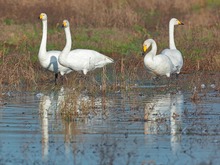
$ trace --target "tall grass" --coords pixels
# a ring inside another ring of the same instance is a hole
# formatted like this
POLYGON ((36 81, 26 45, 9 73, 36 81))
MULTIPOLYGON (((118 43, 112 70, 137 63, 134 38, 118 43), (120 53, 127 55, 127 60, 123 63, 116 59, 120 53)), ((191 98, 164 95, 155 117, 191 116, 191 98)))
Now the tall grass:
POLYGON ((50 17, 51 23, 56 23, 65 18, 68 18, 76 23, 76 25, 86 27, 90 26, 95 27, 130 27, 136 24, 142 25, 149 25, 149 22, 145 22, 150 20, 157 23, 166 23, 166 20, 174 16, 184 18, 187 13, 195 8, 199 10, 202 8, 215 7, 216 8, 220 6, 217 0, 213 1, 209 0, 193 0, 189 2, 178 0, 171 0, 173 1, 166 0, 162 1, 158 0, 152 0, 148 1, 142 0, 80 0, 82 1, 74 0, 66 0, 62 1, 58 0, 49 0, 45 2, 34 0, 30 2, 26 0, 22 0, 18 2, 10 1, 1 1, 0 4, 1 8, 0 13, 3 19, 8 18, 12 18, 15 20, 25 22, 35 22, 36 16, 41 12, 46 12, 50 17))

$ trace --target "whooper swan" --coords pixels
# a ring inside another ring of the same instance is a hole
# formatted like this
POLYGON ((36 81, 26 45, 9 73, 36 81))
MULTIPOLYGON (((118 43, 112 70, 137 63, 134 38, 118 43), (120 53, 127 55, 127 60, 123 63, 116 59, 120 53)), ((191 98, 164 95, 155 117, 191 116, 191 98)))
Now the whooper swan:
POLYGON ((148 71, 149 72, 157 76, 161 76, 165 75, 169 78, 173 70, 174 66, 169 57, 165 55, 160 54, 156 55, 157 50, 157 46, 155 41, 152 39, 147 39, 143 44, 143 55, 145 55, 144 60, 144 64, 146 68, 148 71), (151 46, 152 46, 152 49, 147 53, 146 54, 147 49, 151 46))
POLYGON ((114 62, 113 59, 110 58, 98 52, 93 50, 83 49, 75 49, 71 51, 72 39, 71 40, 70 26, 68 21, 66 20, 63 21, 63 26, 65 31, 66 39, 66 44, 62 52, 59 56, 58 61, 59 59, 59 63, 76 71, 81 71, 86 75, 88 71, 91 71, 97 68, 101 68, 106 65, 114 62))
POLYGON ((183 65, 183 60, 181 52, 178 50, 176 48, 174 40, 174 26, 177 25, 185 25, 177 19, 176 18, 172 18, 169 23, 169 49, 165 49, 160 53, 167 55, 171 60, 175 67, 173 73, 175 73, 179 74, 183 65))
POLYGON ((58 57, 61 52, 62 51, 58 51, 52 50, 54 51, 48 51, 46 50, 47 38, 47 16, 45 13, 41 13, 39 17, 42 21, 43 27, 43 31, 41 43, 38 55, 39 61, 42 67, 55 73, 55 84, 56 84, 58 76, 58 72, 59 73, 62 75, 70 73, 73 70, 71 69, 63 66, 59 64, 58 59, 58 57))

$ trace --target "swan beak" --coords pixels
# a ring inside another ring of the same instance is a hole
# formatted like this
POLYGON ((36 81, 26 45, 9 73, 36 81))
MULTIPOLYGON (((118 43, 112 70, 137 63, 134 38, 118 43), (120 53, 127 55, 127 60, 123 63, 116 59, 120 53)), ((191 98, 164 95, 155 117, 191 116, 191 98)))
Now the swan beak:
POLYGON ((62 27, 66 27, 67 25, 68 24, 64 21, 62 25, 62 27))
POLYGON ((178 25, 184 25, 184 23, 180 21, 178 21, 178 25))
POLYGON ((42 20, 43 19, 43 15, 41 13, 40 16, 38 18, 42 20))
POLYGON ((143 45, 143 49, 142 56, 144 56, 147 50, 147 46, 145 45, 143 45))
POLYGON ((143 47, 143 52, 145 53, 147 50, 147 46, 145 44, 143 47))

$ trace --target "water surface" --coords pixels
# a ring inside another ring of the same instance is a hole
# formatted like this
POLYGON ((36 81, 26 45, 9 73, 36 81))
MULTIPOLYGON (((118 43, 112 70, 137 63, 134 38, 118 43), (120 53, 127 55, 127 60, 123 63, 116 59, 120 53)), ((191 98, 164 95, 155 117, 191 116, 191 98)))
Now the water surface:
POLYGON ((218 164, 220 161, 220 98, 219 91, 212 88, 210 88, 204 92, 198 92, 199 96, 198 100, 192 100, 192 91, 186 90, 181 90, 162 92, 153 89, 157 87, 151 87, 142 85, 136 86, 128 89, 112 91, 104 94, 93 96, 86 91, 77 94, 73 102, 66 98, 75 91, 61 86, 58 90, 31 92, 10 92, 5 94, 1 101, 0 114, 0 164, 77 164, 95 164, 170 164, 218 164), (73 119, 64 118, 59 112, 64 108, 75 111, 78 115, 73 119), (85 109, 89 110, 86 115, 81 112, 85 109))

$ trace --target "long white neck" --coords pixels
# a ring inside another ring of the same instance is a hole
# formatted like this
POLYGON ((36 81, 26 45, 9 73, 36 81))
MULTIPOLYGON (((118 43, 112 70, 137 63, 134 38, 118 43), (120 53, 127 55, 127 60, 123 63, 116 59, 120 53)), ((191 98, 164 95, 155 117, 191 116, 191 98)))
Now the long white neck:
POLYGON ((174 40, 174 24, 171 20, 169 23, 169 45, 170 49, 176 49, 175 43, 174 40))
POLYGON ((150 52, 149 52, 152 56, 153 58, 156 54, 157 50, 157 46, 155 41, 154 40, 150 40, 151 46, 152 48, 150 52))
POLYGON ((157 46, 155 41, 151 39, 148 40, 148 41, 151 45, 152 48, 151 49, 145 56, 145 60, 146 59, 150 57, 153 61, 154 56, 155 57, 157 50, 157 46))
POLYGON ((72 41, 71 36, 70 29, 71 28, 67 27, 63 30, 65 30, 66 40, 66 44, 59 57, 59 60, 62 62, 60 63, 64 63, 62 61, 66 59, 66 57, 69 53, 71 49, 72 41))
POLYGON ((47 37, 47 20, 44 20, 42 21, 43 25, 43 31, 41 43, 38 56, 39 58, 40 59, 45 58, 46 52, 47 37))

